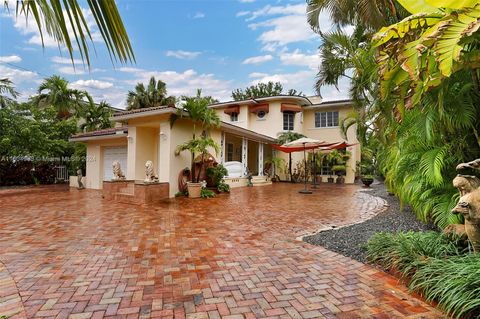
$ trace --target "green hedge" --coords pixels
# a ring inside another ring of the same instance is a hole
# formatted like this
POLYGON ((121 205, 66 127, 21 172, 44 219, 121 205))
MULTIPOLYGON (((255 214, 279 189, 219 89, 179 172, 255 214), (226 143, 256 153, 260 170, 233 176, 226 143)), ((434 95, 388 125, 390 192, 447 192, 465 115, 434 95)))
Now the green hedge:
POLYGON ((55 164, 51 162, 16 161, 0 160, 0 186, 24 185, 39 184, 53 184, 55 181, 55 164))

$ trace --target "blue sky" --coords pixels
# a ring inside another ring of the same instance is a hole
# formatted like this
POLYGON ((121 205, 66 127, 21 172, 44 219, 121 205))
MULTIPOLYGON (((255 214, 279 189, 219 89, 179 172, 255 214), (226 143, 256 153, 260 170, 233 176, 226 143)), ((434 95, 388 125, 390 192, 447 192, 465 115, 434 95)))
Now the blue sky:
MULTIPOLYGON (((126 94, 139 82, 147 82, 152 75, 166 83, 169 95, 193 95, 197 88, 202 88, 204 94, 213 96, 222 101, 230 100, 231 90, 260 82, 281 81, 285 89, 295 88, 310 96, 314 94, 313 86, 320 59, 318 55, 319 37, 311 31, 306 22, 305 1, 228 0, 190 1, 118 0, 117 4, 133 46, 137 62, 129 65, 112 64, 97 31, 93 26, 93 35, 96 54, 92 52, 91 70, 84 69, 80 60, 74 71, 66 52, 58 47, 52 39, 46 39, 44 50, 34 24, 26 24, 24 17, 17 18, 3 9, 0 18, 0 77, 8 77, 14 82, 24 99, 33 94, 43 78, 57 73, 70 81, 72 87, 89 91, 97 101, 105 100, 115 106, 124 108, 126 94)), ((321 92, 325 100, 345 98, 346 84, 342 81, 340 93, 333 87, 326 88, 321 92)), ((325 32, 331 29, 331 24, 326 15, 322 15, 322 28, 325 32)), ((87 22, 94 23, 91 15, 86 11, 87 22)))

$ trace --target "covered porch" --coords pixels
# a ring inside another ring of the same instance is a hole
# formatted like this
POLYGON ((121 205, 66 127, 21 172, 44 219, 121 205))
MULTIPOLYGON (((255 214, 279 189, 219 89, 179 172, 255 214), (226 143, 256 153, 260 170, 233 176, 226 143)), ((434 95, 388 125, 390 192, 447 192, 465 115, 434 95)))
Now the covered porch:
POLYGON ((265 169, 267 161, 274 155, 275 150, 272 148, 273 138, 257 134, 250 136, 244 132, 240 133, 233 132, 224 127, 221 133, 220 148, 221 146, 220 157, 220 163, 226 167, 230 174, 225 179, 226 183, 233 187, 247 186, 250 175, 253 186, 270 185, 271 181, 265 169))

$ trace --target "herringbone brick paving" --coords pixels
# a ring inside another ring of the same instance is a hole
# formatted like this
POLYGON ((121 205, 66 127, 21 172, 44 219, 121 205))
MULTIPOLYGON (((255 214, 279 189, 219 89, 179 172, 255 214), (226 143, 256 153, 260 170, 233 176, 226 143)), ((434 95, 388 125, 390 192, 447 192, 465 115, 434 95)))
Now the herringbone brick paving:
POLYGON ((409 294, 396 279, 376 269, 330 251, 294 240, 299 236, 330 224, 341 225, 360 219, 366 212, 381 209, 382 202, 367 194, 359 194, 356 186, 323 185, 312 195, 297 194, 298 185, 276 184, 270 186, 236 189, 230 194, 207 200, 176 199, 150 208, 104 201, 100 192, 89 190, 80 191, 47 187, 24 190, 0 190, 0 260, 9 271, 0 268, 0 313, 17 309, 16 316, 34 318, 208 318, 427 318, 443 318, 442 313, 409 294), (23 303, 14 305, 16 291, 9 289, 5 294, 2 285, 12 287, 13 278, 23 303))

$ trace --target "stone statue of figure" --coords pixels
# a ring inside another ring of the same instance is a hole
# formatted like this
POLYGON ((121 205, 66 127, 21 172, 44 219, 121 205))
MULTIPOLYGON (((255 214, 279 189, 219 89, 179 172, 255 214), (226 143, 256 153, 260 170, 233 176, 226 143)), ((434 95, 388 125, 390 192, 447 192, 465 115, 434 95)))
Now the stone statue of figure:
MULTIPOLYGON (((464 225, 451 225, 444 230, 448 232, 453 231, 460 234, 466 234, 473 247, 475 253, 480 252, 480 180, 477 176, 461 175, 457 175, 453 182, 454 186, 459 190, 461 196, 458 203, 452 212, 456 214, 460 214, 464 217, 465 223, 464 225)), ((480 170, 480 159, 467 163, 462 163, 457 166, 457 170, 467 168, 480 170)))
POLYGON ((77 188, 79 189, 83 189, 85 188, 83 183, 82 180, 83 176, 82 174, 82 170, 79 168, 78 167, 76 174, 77 172, 77 181, 78 185, 77 188))
POLYGON ((111 180, 117 180, 115 181, 121 180, 125 180, 125 177, 121 169, 120 163, 118 161, 114 161, 112 164, 113 174, 113 179, 111 180))
POLYGON ((153 166, 153 162, 149 160, 145 163, 145 174, 146 176, 144 181, 145 183, 149 183, 158 182, 158 178, 155 176, 153 166))

